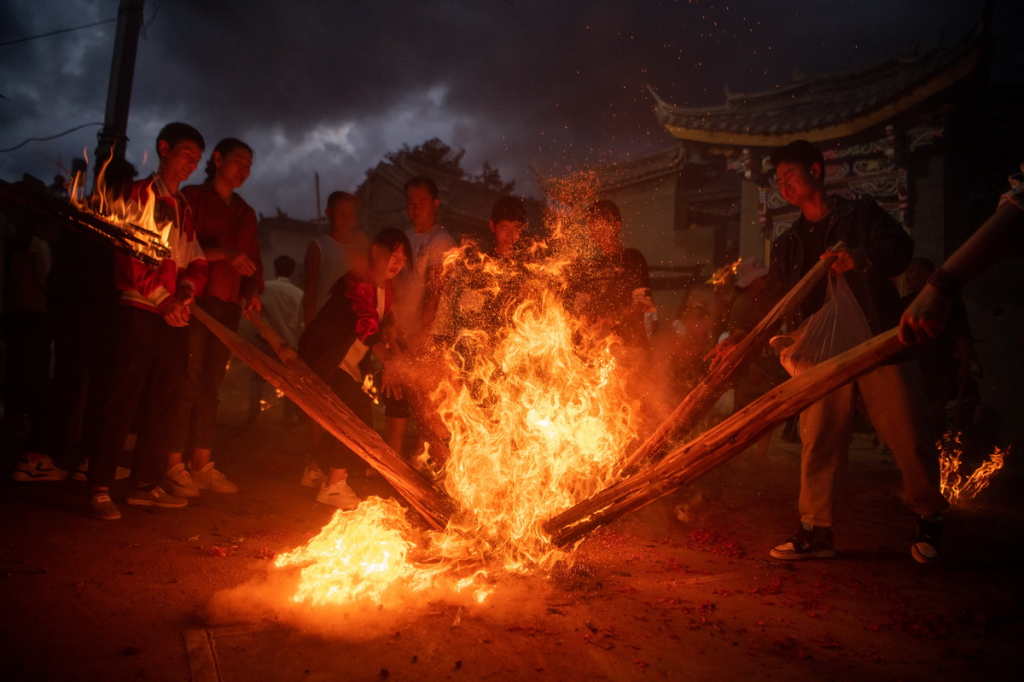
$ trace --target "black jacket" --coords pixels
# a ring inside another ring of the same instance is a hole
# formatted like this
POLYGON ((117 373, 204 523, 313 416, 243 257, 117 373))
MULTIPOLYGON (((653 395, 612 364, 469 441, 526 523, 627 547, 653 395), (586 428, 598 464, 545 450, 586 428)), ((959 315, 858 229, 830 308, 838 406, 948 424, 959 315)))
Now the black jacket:
MULTIPOLYGON (((852 291, 861 305, 873 334, 878 334, 898 325, 902 310, 899 294, 891 279, 903 273, 913 256, 914 241, 894 219, 871 199, 850 200, 840 197, 832 197, 835 203, 831 221, 826 228, 825 244, 831 246, 841 241, 864 262, 864 269, 847 272, 845 277, 852 291)), ((792 288, 806 272, 805 266, 804 237, 808 228, 802 215, 790 228, 776 239, 772 247, 769 278, 784 292, 792 288)), ((800 311, 804 319, 815 312, 820 305, 826 284, 824 280, 806 300, 800 311)))

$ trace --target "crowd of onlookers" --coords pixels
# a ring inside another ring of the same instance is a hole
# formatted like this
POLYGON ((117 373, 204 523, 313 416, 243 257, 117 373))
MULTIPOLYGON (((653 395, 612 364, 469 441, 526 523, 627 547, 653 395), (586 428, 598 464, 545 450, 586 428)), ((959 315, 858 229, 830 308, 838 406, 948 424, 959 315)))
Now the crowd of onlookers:
MULTIPOLYGON (((405 186, 407 230, 360 225, 357 198, 346 192, 331 193, 326 208, 330 231, 308 243, 301 288, 291 281, 298 264, 287 255, 275 259, 273 277, 264 277, 255 212, 238 194, 252 171, 253 150, 239 139, 222 139, 207 156, 203 183, 186 185, 206 153, 204 137, 188 124, 171 123, 157 137, 158 170, 117 190, 132 203, 155 202, 154 219, 164 227, 169 255, 154 266, 65 227, 52 247, 41 237, 37 217, 25 207, 4 207, 4 408, 8 422, 23 420, 28 440, 12 475, 18 481, 88 480, 90 515, 111 521, 122 515, 110 492, 115 479, 130 477, 125 504, 177 509, 198 495, 239 491, 212 457, 218 398, 231 353, 193 313, 198 309, 233 331, 245 316, 260 315, 365 423, 373 425, 374 390, 383 406, 385 441, 401 455, 411 421, 436 464, 447 458, 447 433, 432 398, 442 353, 467 374, 531 289, 529 265, 553 247, 530 231, 524 201, 507 195, 493 205, 488 245, 458 239, 438 223, 438 186, 428 177, 413 177, 405 186)), ((833 557, 831 524, 834 482, 848 443, 857 399, 903 470, 908 505, 920 516, 912 552, 919 562, 937 557, 944 500, 939 492, 934 440, 949 399, 963 394, 969 381, 970 335, 958 288, 998 255, 1000 246, 1019 242, 1020 183, 972 241, 941 267, 913 256, 913 239, 869 198, 852 201, 825 193, 823 153, 808 142, 798 141, 774 151, 772 159, 782 196, 802 215, 772 246, 771 263, 744 259, 687 291, 674 319, 659 327, 645 258, 621 242, 622 216, 614 202, 603 200, 582 208, 582 233, 557 286, 566 309, 598 335, 613 336, 635 398, 671 408, 717 364, 820 259, 829 259, 831 278, 848 286, 870 336, 899 324, 907 342, 939 336, 915 357, 901 357, 832 392, 802 414, 801 525, 794 537, 771 551, 778 560, 833 557), (901 302, 892 280, 902 273, 910 294, 901 302)), ((310 423, 309 459, 300 483, 317 489, 316 500, 341 509, 354 508, 361 501, 349 484, 349 472, 363 464, 351 449, 310 423)), ((785 378, 777 358, 769 349, 749 361, 732 388, 730 410, 741 409, 785 378)), ((833 290, 823 282, 802 301, 789 330, 827 309, 833 290)), ((265 389, 262 376, 252 376, 249 419, 257 420, 265 389)), ((301 414, 288 402, 285 418, 300 422, 301 414)))
MULTIPOLYGON (((204 182, 187 184, 206 154, 206 140, 189 124, 171 123, 156 138, 158 169, 146 179, 109 181, 104 191, 120 194, 136 205, 155 201, 154 220, 164 229, 169 255, 154 266, 63 225, 50 242, 41 237, 40 220, 28 207, 4 207, 6 239, 3 329, 6 360, 4 407, 8 423, 20 423, 28 434, 11 476, 20 482, 88 480, 90 515, 111 521, 122 516, 110 492, 113 481, 130 477, 125 504, 178 509, 200 494, 238 492, 238 486, 216 465, 213 450, 218 398, 231 352, 191 313, 198 308, 229 329, 237 330, 244 316, 259 315, 368 424, 372 423, 373 391, 383 406, 386 442, 400 454, 412 419, 436 466, 447 457, 447 433, 430 398, 439 352, 453 352, 467 368, 485 347, 461 331, 470 328, 494 334, 521 299, 527 261, 544 252, 539 239, 531 236, 524 201, 509 195, 493 205, 488 243, 459 240, 436 222, 440 204, 436 183, 426 177, 412 177, 405 186, 408 230, 360 226, 357 199, 348 192, 332 192, 325 207, 329 231, 309 243, 304 259, 302 288, 291 281, 298 264, 287 255, 275 259, 273 277, 263 274, 255 212, 238 193, 252 170, 253 150, 239 139, 222 139, 206 157, 204 182), (486 258, 502 263, 500 283, 480 269, 460 265, 486 258), (445 256, 458 247, 462 259, 445 264, 445 256), (368 392, 365 382, 376 373, 376 387, 368 392)), ((655 314, 645 258, 620 242, 621 216, 615 203, 604 200, 584 209, 587 253, 579 253, 563 287, 566 307, 603 333, 621 338, 624 358, 636 365, 648 356, 655 314)), ((348 471, 362 466, 354 452, 310 422, 310 456, 300 483, 317 489, 317 501, 348 509, 360 501, 348 483, 348 471)), ((252 374, 248 422, 258 421, 266 386, 262 376, 252 374)), ((287 421, 303 420, 295 406, 285 400, 287 421)), ((259 337, 255 344, 269 354, 270 346, 259 337)))

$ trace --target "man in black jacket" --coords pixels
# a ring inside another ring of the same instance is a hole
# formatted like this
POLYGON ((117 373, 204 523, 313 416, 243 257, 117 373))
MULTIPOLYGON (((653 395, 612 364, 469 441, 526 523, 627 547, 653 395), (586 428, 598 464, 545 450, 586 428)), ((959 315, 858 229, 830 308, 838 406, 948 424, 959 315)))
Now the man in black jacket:
MULTIPOLYGON (((856 391, 860 394, 873 427, 895 456, 902 473, 906 503, 919 517, 911 551, 915 559, 924 564, 936 558, 943 524, 939 514, 949 506, 940 491, 936 436, 930 427, 919 369, 913 361, 886 364, 829 394, 800 414, 800 432, 803 445, 801 456, 800 527, 794 536, 771 551, 772 557, 785 560, 834 557, 832 523, 836 477, 848 456, 856 391)), ((901 315, 900 297, 891 279, 902 273, 913 255, 913 241, 895 220, 870 199, 849 200, 824 192, 824 159, 820 149, 801 139, 774 151, 771 158, 783 199, 801 209, 802 216, 773 243, 770 276, 783 292, 789 290, 819 259, 835 255, 830 275, 844 276, 866 315, 871 331, 876 334, 896 326, 901 315), (832 253, 827 249, 841 241, 846 247, 832 253)), ((824 282, 804 300, 800 312, 804 318, 820 308, 825 298, 824 282)))

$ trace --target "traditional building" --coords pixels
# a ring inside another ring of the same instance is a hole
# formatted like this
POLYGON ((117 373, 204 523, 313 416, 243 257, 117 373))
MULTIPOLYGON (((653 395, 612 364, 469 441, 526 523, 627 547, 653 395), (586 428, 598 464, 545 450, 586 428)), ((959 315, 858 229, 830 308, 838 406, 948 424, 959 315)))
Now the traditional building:
MULTIPOLYGON (((920 52, 916 44, 889 60, 857 70, 807 77, 796 71, 793 83, 760 93, 726 93, 726 103, 711 107, 674 106, 655 96, 658 122, 687 150, 682 154, 714 159, 742 180, 732 201, 739 207, 738 255, 768 257, 771 241, 791 225, 799 213, 781 198, 768 160, 771 150, 797 139, 808 139, 824 151, 827 191, 852 196, 870 196, 894 216, 915 239, 915 254, 940 264, 993 210, 1006 177, 1016 166, 1007 164, 1005 147, 1019 141, 1019 107, 1011 113, 1010 102, 989 84, 990 39, 985 19, 957 43, 920 52)), ((1002 415, 1003 437, 1020 436, 1009 418, 1024 409, 1024 360, 1019 350, 1024 327, 1023 278, 1020 258, 1003 264, 965 292, 976 347, 985 376, 981 384, 983 401, 991 415, 1002 415)), ((1019 146, 1010 154, 1017 163, 1024 152, 1019 146)))
POLYGON ((808 77, 795 73, 795 83, 752 95, 727 92, 725 104, 712 107, 681 107, 666 103, 656 96, 658 122, 687 148, 722 158, 728 168, 741 176, 740 256, 765 255, 766 244, 790 225, 797 214, 780 196, 767 160, 771 150, 797 139, 811 140, 825 152, 827 190, 854 196, 871 195, 915 236, 919 254, 939 261, 970 223, 970 196, 982 168, 979 109, 987 84, 986 72, 988 37, 981 24, 969 35, 951 47, 937 46, 920 54, 914 43, 904 53, 884 62, 852 71, 808 77))

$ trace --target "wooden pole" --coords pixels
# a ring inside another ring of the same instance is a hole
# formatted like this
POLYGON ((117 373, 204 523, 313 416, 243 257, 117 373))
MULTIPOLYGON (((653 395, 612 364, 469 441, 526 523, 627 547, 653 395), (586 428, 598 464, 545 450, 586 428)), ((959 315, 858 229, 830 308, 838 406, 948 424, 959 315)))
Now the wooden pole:
POLYGON ((259 313, 249 310, 244 313, 246 318, 276 353, 281 361, 295 373, 300 376, 315 376, 315 374, 301 358, 295 349, 288 345, 262 317, 259 313))
MULTIPOLYGON (((668 418, 617 468, 619 474, 648 458, 660 453, 674 434, 686 433, 709 411, 728 388, 738 373, 755 355, 761 351, 786 317, 795 311, 802 301, 826 274, 834 257, 820 261, 780 300, 752 331, 742 338, 731 353, 695 387, 690 392, 668 418)), ((845 247, 841 241, 829 250, 833 251, 845 247)))
POLYGON ((869 371, 905 347, 899 339, 897 329, 892 329, 840 355, 825 361, 776 387, 729 418, 693 440, 673 450, 660 461, 647 469, 600 492, 546 522, 544 528, 556 545, 574 544, 594 529, 641 508, 724 463, 744 450, 779 423, 800 412, 833 390, 869 371))
MULTIPOLYGON (((434 529, 441 530, 445 528, 450 512, 450 501, 429 484, 422 475, 392 451, 379 435, 359 419, 299 357, 273 332, 267 342, 276 348, 280 346, 292 353, 283 352, 281 357, 286 364, 273 360, 220 323, 198 305, 192 305, 191 315, 207 327, 238 357, 284 394, 335 437, 344 443, 384 477, 434 529)), ((263 330, 270 329, 263 323, 263 330)))

